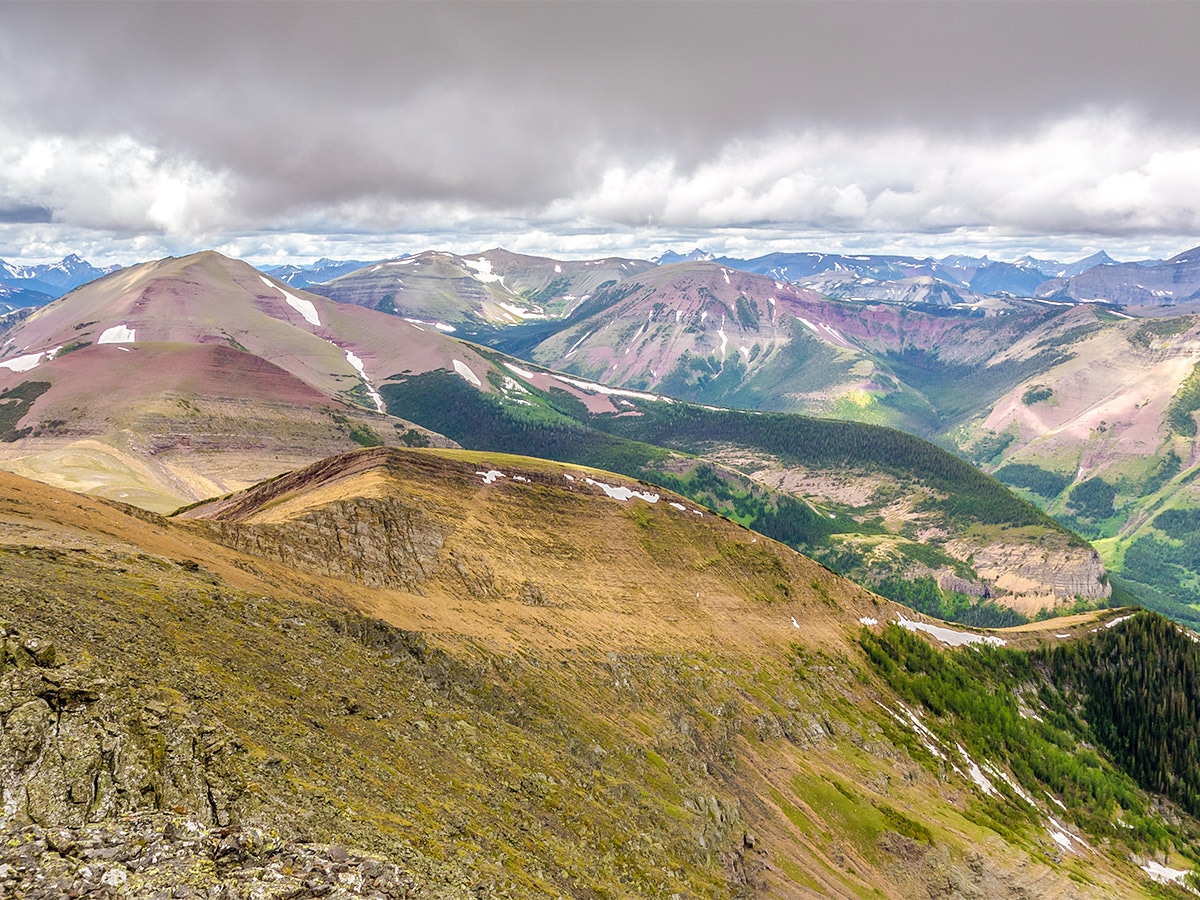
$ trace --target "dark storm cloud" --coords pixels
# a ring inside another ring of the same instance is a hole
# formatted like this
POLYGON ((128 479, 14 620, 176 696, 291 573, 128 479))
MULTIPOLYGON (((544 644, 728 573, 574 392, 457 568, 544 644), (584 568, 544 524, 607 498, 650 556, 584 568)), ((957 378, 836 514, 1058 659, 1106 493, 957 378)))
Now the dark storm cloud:
POLYGON ((29 205, 7 205, 0 201, 0 224, 38 224, 51 222, 53 214, 49 208, 43 206, 29 205))
MULTIPOLYGON (((229 225, 395 229, 422 217, 463 217, 470 209, 537 216, 556 204, 563 214, 603 215, 620 222, 685 219, 695 225, 788 220, 853 227, 871 212, 905 209, 901 195, 923 198, 916 180, 885 185, 878 174, 888 160, 871 158, 872 170, 817 184, 751 185, 723 219, 713 201, 691 198, 712 167, 739 165, 786 141, 813 143, 829 133, 845 137, 831 151, 893 131, 920 132, 928 149, 968 138, 981 147, 1044 131, 1062 117, 1119 113, 1156 136, 1200 133, 1200 106, 1192 98, 1200 62, 1191 45, 1200 28, 1200 3, 602 3, 0 4, 0 128, 33 142, 40 136, 68 142, 21 155, 22 182, 7 188, 89 228, 113 223, 197 232, 229 225), (646 204, 658 175, 684 185, 674 196, 646 204), (103 196, 84 196, 92 172, 110 185, 103 196), (786 198, 794 212, 761 200, 766 195, 786 198)), ((986 219, 992 213, 967 201, 960 217, 939 193, 927 227, 953 227, 986 219)), ((819 180, 836 159, 801 153, 791 162, 819 180)))

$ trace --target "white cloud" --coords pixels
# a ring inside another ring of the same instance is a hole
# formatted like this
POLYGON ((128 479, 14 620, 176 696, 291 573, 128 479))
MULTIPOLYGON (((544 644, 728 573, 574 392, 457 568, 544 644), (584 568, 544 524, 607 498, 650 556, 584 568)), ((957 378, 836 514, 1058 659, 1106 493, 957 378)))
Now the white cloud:
POLYGON ((600 185, 552 205, 550 213, 564 221, 576 216, 612 219, 630 226, 649 221, 676 228, 717 228, 773 224, 786 227, 902 234, 988 226, 1026 233, 1059 232, 1110 235, 1196 232, 1200 222, 1200 135, 1147 130, 1130 117, 1090 115, 1011 136, 952 136, 908 130, 886 132, 810 131, 752 142, 738 141, 686 173, 667 160, 656 160, 636 169, 617 164, 606 173, 600 185))
POLYGON ((466 253, 501 245, 519 251, 557 256, 644 255, 696 244, 735 256, 798 249, 886 252, 985 251, 1004 259, 1029 251, 1067 255, 1102 249, 1130 258, 1176 252, 1194 244, 1200 228, 1200 132, 1146 125, 1132 116, 1093 112, 1003 135, 909 129, 816 128, 729 141, 706 158, 687 163, 663 150, 642 157, 581 141, 572 185, 557 185, 557 199, 516 205, 501 192, 486 197, 438 172, 421 195, 397 194, 394 184, 302 199, 270 213, 261 211, 262 196, 247 200, 246 173, 222 172, 123 135, 85 138, 20 133, 0 124, 0 198, 53 210, 52 224, 0 225, 0 256, 33 261, 79 251, 98 261, 130 261, 212 247, 263 263, 325 256, 370 259, 437 247, 466 253))
POLYGON ((150 147, 124 134, 101 139, 22 134, 0 126, 0 196, 18 197, 22 202, 52 209, 55 223, 76 228, 121 233, 160 233, 190 237, 208 228, 228 226, 233 218, 226 178, 190 160, 150 147))

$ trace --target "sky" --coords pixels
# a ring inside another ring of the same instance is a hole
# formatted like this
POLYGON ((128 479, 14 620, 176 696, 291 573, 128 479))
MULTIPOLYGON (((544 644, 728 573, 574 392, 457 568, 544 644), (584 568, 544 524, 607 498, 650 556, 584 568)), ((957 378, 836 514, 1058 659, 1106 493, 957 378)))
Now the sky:
POLYGON ((94 262, 123 264, 210 248, 260 264, 331 258, 371 260, 434 248, 465 253, 496 247, 558 257, 647 256, 697 247, 744 258, 778 250, 980 254, 1074 259, 1103 248, 1118 259, 1166 257, 1200 244, 1200 52, 1200 2, 1050 2, 610 3, 0 3, 0 258, 29 264, 77 253, 94 262))

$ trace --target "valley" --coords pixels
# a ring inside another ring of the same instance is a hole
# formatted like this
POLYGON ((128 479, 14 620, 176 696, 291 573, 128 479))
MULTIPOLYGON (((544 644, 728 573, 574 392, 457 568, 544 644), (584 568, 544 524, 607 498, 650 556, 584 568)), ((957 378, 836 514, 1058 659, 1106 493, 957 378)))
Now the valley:
POLYGON ((1187 900, 1200 894, 1200 106, 1199 4, 1067 3, 105 3, 11 0, 0 7, 0 900, 1187 900))

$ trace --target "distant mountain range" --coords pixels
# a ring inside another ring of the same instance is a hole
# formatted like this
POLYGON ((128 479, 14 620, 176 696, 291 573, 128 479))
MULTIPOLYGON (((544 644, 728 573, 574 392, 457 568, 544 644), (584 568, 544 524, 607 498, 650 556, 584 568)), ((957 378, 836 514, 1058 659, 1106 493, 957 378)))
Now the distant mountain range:
MULTIPOLYGON (((0 260, 0 288, 8 288, 16 291, 21 305, 30 306, 41 305, 49 300, 41 298, 54 299, 76 288, 121 268, 117 265, 97 267, 73 253, 54 263, 23 266, 0 260)), ((12 305, 6 294, 0 291, 0 302, 12 305)))
MULTIPOLYGON (((1160 259, 1121 264, 1102 251, 1070 264, 1027 256, 1010 263, 990 260, 987 256, 950 255, 940 259, 874 254, 774 253, 750 259, 721 257, 697 247, 685 254, 670 250, 649 261, 615 258, 616 267, 587 271, 588 276, 605 272, 620 281, 633 269, 687 262, 715 262, 728 267, 814 288, 835 297, 933 303, 947 305, 978 303, 978 296, 1029 297, 1063 293, 1074 297, 1073 289, 1061 283, 1101 266, 1123 267, 1120 273, 1089 281, 1079 288, 1083 295, 1096 293, 1098 284, 1118 297, 1141 296, 1123 287, 1124 282, 1160 265, 1160 259)), ((493 286, 486 292, 475 289, 475 320, 513 323, 558 312, 553 301, 547 309, 536 303, 525 315, 495 310, 497 303, 521 309, 533 294, 541 301, 565 300, 567 306, 588 288, 569 270, 564 278, 547 278, 544 270, 529 280, 537 262, 556 264, 556 277, 567 270, 601 265, 605 260, 563 261, 523 256, 496 249, 472 256, 430 252, 385 260, 336 260, 323 258, 311 263, 264 267, 261 271, 294 288, 319 287, 318 292, 337 300, 386 309, 400 295, 399 312, 430 316, 429 299, 417 300, 411 289, 395 291, 396 281, 378 267, 429 263, 439 257, 455 259, 461 271, 455 276, 493 286), (494 259, 496 269, 473 269, 465 259, 494 259), (484 311, 482 292, 493 295, 493 309, 484 311)), ((73 253, 58 262, 25 266, 0 260, 0 311, 40 305, 121 267, 97 267, 73 253)), ((594 287, 595 277, 584 280, 594 287)))
POLYGON ((379 261, 344 261, 322 258, 313 263, 304 265, 291 264, 261 269, 267 274, 292 287, 303 288, 327 282, 346 274, 373 265, 379 261))

